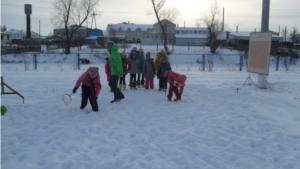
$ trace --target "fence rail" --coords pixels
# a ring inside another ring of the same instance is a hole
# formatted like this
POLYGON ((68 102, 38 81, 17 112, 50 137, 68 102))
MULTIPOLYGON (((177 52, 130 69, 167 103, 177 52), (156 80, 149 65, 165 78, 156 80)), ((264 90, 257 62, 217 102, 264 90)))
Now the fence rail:
MULTIPOLYGON (((21 69, 24 64, 24 70, 36 70, 63 69, 80 70, 82 66, 87 67, 91 64, 105 63, 105 58, 109 56, 108 52, 90 52, 92 53, 83 52, 67 54, 61 53, 45 53, 31 52, 22 53, 7 55, 2 56, 1 61, 2 69, 21 69), (88 60, 88 62, 83 62, 84 60, 88 60), (32 64, 32 69, 30 65, 30 64, 32 64)), ((243 68, 248 64, 248 60, 247 56, 236 54, 218 54, 196 53, 189 53, 177 52, 170 55, 171 62, 176 61, 173 63, 186 63, 191 65, 202 71, 225 70, 234 70, 243 71, 243 68), (180 59, 181 61, 177 62, 176 60, 180 59), (182 62, 185 58, 186 62, 182 62)), ((295 67, 298 69, 300 69, 299 65, 294 66, 293 64, 287 65, 286 58, 277 56, 271 57, 270 68, 274 67, 276 72, 281 68, 287 68, 287 66, 295 67)), ((156 57, 156 52, 151 52, 152 59, 156 57)), ((127 52, 127 57, 129 54, 127 52)))

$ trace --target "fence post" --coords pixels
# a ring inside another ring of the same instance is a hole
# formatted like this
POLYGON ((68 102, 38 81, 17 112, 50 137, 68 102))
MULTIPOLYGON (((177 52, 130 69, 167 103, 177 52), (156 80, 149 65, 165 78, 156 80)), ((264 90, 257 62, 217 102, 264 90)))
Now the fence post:
POLYGON ((33 63, 34 65, 33 64, 34 68, 32 69, 37 70, 37 54, 35 54, 37 53, 33 54, 33 63))
POLYGON ((202 67, 203 65, 202 70, 203 71, 205 71, 205 55, 202 55, 202 67))
POLYGON ((276 71, 278 71, 279 67, 279 56, 277 56, 276 59, 276 71))
POLYGON ((77 53, 77 67, 79 71, 80 69, 80 53, 77 53))
POLYGON ((242 71, 243 65, 243 57, 244 56, 240 55, 240 71, 242 71))

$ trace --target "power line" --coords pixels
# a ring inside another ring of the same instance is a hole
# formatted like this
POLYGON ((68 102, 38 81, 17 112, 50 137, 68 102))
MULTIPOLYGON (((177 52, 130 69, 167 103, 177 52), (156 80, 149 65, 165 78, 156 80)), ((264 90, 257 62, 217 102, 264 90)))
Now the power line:
MULTIPOLYGON (((270 8, 270 10, 300 10, 300 8, 270 8)), ((224 7, 226 9, 233 9, 240 10, 238 9, 243 10, 247 9, 252 10, 260 10, 262 9, 254 8, 238 8, 224 7)))
MULTIPOLYGON (((300 18, 300 16, 270 16, 270 18, 300 18)), ((225 14, 225 17, 236 17, 236 18, 240 17, 255 18, 259 18, 262 16, 226 16, 225 14)))

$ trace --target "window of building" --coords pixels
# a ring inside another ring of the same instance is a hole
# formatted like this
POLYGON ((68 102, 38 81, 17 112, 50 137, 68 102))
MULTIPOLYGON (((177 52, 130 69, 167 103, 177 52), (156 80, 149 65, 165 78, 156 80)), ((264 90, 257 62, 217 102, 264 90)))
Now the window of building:
POLYGON ((8 34, 7 36, 7 40, 11 39, 10 38, 8 34))
POLYGON ((129 29, 128 27, 127 32, 130 33, 131 31, 130 27, 129 29))
POLYGON ((141 29, 137 29, 136 32, 137 36, 141 36, 141 29))
POLYGON ((1 40, 3 40, 3 35, 1 35, 1 40))
POLYGON ((122 32, 122 28, 119 28, 119 32, 122 32))

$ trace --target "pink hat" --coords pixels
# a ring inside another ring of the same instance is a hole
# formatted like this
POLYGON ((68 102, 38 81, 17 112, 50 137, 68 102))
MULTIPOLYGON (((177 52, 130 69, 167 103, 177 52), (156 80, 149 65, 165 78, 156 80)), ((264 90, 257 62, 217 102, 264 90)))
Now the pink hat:
POLYGON ((175 81, 182 86, 185 86, 185 82, 187 77, 184 75, 180 75, 176 77, 175 76, 174 81, 175 81))

